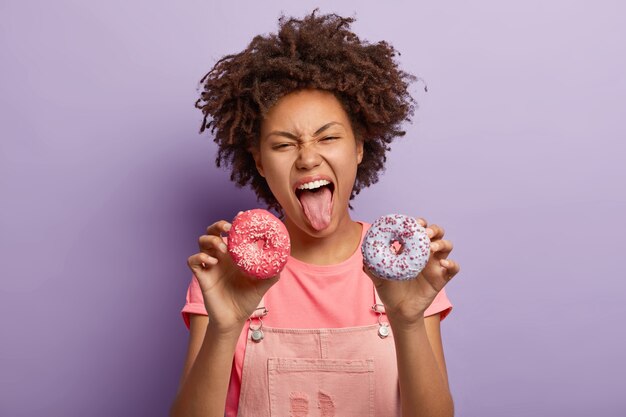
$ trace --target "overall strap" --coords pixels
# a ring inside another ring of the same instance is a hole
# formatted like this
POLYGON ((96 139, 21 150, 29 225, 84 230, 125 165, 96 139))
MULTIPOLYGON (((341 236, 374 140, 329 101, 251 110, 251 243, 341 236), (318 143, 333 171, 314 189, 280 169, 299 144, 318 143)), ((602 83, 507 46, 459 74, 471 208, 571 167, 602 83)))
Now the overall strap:
POLYGON ((375 303, 372 307, 373 311, 378 314, 378 322, 379 326, 378 330, 378 334, 381 339, 384 339, 389 336, 391 332, 389 323, 383 320, 383 315, 386 315, 384 305, 380 299, 376 290, 374 285, 374 295, 375 303))
POLYGON ((380 299, 379 295, 378 294, 374 285, 373 284, 373 288, 375 304, 372 306, 372 310, 377 313, 381 314, 385 314, 385 310, 384 305, 380 299))
POLYGON ((264 296, 255 310, 250 317, 250 319, 259 318, 263 317, 268 314, 269 310, 265 307, 264 298, 264 296))

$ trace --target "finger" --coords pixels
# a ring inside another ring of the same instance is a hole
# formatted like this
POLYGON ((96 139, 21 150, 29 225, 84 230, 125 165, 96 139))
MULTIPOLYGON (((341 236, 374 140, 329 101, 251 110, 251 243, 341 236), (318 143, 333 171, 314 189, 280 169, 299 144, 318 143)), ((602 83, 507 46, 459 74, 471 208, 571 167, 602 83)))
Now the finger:
POLYGON ((218 251, 224 254, 227 252, 227 247, 223 240, 221 236, 209 235, 201 235, 198 240, 199 247, 201 252, 207 253, 213 256, 214 252, 212 251, 218 251))
POLYGON ((451 278, 460 272, 460 265, 456 262, 452 260, 448 259, 444 259, 440 260, 440 265, 446 269, 451 278))
POLYGON ((415 219, 417 220, 417 221, 422 227, 426 227, 427 225, 427 224, 426 220, 420 217, 415 219))
POLYGON ((440 254, 446 254, 452 251, 453 247, 453 245, 451 241, 447 240, 438 240, 431 242, 430 247, 430 248, 433 253, 437 252, 440 254))
POLYGON ((207 235, 212 235, 219 236, 223 233, 227 233, 230 229, 232 225, 228 222, 224 220, 220 220, 207 227, 206 232, 207 235))
POLYGON ((214 265, 218 263, 217 259, 205 253, 198 253, 189 257, 187 262, 189 267, 193 270, 203 269, 207 269, 214 265))
POLYGON ((435 224, 433 224, 426 228, 426 232, 428 236, 431 240, 440 239, 444 236, 444 229, 439 226, 435 224))

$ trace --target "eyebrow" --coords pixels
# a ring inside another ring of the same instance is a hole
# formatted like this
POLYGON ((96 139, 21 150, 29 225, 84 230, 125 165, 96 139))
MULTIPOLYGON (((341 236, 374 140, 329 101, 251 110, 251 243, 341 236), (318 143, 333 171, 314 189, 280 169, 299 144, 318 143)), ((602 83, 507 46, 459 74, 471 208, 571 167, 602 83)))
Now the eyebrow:
MULTIPOLYGON (((276 135, 286 137, 290 139, 296 140, 300 140, 298 136, 293 134, 293 133, 282 131, 272 131, 265 137, 267 138, 273 135, 276 135)), ((329 128, 334 125, 338 125, 343 126, 341 123, 332 121, 326 124, 321 127, 314 132, 313 136, 317 136, 318 135, 329 128)))

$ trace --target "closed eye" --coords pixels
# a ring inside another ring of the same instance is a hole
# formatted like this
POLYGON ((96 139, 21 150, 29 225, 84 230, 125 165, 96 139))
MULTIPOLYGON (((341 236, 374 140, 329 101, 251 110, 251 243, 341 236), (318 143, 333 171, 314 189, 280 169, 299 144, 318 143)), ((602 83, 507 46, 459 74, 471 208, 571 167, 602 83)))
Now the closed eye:
MULTIPOLYGON (((272 145, 272 149, 275 150, 283 150, 289 147, 295 146, 297 144, 293 143, 289 143, 283 142, 284 143, 279 143, 272 145)), ((331 142, 337 139, 339 139, 339 137, 332 136, 328 136, 321 139, 320 140, 320 141, 325 142, 331 142)))
POLYGON ((282 144, 279 144, 272 146, 272 149, 283 149, 287 147, 291 146, 291 144, 284 143, 280 143, 282 144))

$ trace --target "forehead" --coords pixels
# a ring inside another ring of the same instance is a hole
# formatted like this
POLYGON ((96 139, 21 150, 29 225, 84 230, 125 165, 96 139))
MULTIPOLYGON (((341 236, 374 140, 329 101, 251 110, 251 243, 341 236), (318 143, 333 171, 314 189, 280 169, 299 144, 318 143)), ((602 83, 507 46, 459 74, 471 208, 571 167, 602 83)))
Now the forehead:
POLYGON ((311 134, 324 125, 330 122, 339 122, 345 126, 349 126, 348 116, 337 98, 330 92, 318 90, 301 90, 287 94, 280 99, 272 106, 264 119, 261 128, 262 132, 268 132, 275 129, 286 130, 296 133, 303 134, 311 134))

